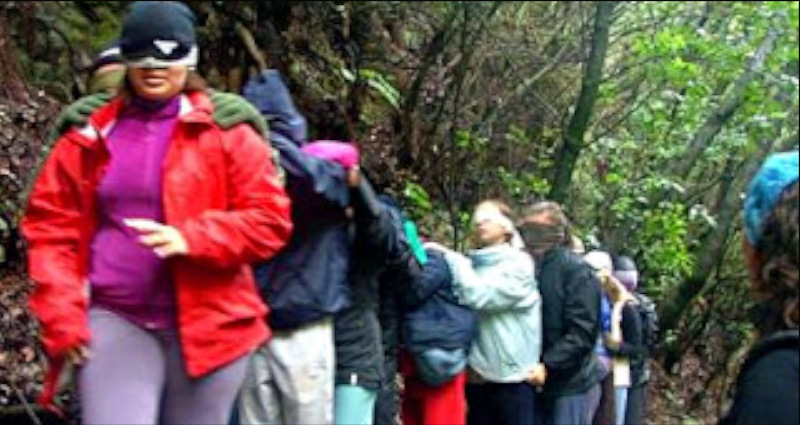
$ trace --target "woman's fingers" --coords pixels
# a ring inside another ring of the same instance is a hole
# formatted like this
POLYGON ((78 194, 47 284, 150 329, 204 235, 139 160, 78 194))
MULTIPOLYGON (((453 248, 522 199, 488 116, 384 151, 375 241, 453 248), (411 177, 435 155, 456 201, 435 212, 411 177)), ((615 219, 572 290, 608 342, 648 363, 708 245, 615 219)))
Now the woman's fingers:
POLYGON ((163 258, 169 258, 178 255, 183 255, 188 253, 188 247, 187 243, 181 234, 176 228, 158 223, 154 221, 146 219, 131 219, 123 221, 127 225, 141 234, 140 241, 143 245, 154 249, 155 254, 163 258))
POLYGON ((79 366, 84 364, 84 362, 88 360, 90 356, 90 352, 88 348, 84 346, 76 348, 69 350, 66 354, 66 360, 75 365, 79 366))
POLYGON ((532 385, 537 386, 543 386, 547 379, 547 369, 543 365, 539 365, 529 372, 528 380, 532 385))
POLYGON ((140 237, 140 242, 144 245, 148 247, 155 248, 170 244, 172 240, 169 233, 163 230, 157 233, 153 233, 140 237))
POLYGON ((154 249, 155 254, 162 258, 169 258, 178 255, 184 254, 179 243, 172 243, 161 246, 154 249))
POLYGON ((357 188, 360 184, 361 180, 361 175, 360 168, 356 166, 348 170, 348 183, 349 187, 353 188, 357 188))
POLYGON ((123 221, 124 224, 140 233, 144 233, 144 234, 161 232, 164 228, 169 227, 164 225, 148 219, 128 219, 123 221))

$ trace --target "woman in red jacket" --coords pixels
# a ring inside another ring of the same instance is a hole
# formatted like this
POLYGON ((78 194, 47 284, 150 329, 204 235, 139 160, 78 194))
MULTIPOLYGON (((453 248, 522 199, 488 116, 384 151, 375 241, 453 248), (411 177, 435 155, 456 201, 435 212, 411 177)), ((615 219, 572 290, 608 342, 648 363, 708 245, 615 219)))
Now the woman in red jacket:
POLYGON ((267 309, 257 292, 249 264, 269 259, 285 246, 292 231, 289 201, 279 183, 268 144, 251 128, 243 125, 224 131, 212 119, 213 107, 191 74, 198 57, 193 13, 179 2, 136 2, 125 19, 120 47, 127 66, 126 87, 118 98, 95 113, 85 129, 68 132, 55 146, 36 183, 22 227, 29 244, 30 274, 36 285, 30 303, 42 326, 42 339, 52 364, 42 402, 50 402, 59 370, 65 365, 77 365, 84 424, 226 423, 243 378, 249 354, 270 336, 265 320, 267 309))

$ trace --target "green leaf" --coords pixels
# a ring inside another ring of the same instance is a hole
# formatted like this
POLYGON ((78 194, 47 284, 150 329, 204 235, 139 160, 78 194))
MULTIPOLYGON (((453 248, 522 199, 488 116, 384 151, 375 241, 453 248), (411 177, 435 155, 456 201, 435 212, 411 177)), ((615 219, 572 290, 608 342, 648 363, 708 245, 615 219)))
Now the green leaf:
POLYGON ((405 192, 405 198, 409 201, 413 208, 420 210, 424 212, 429 212, 433 210, 433 205, 430 196, 426 190, 418 184, 410 182, 406 185, 405 192))

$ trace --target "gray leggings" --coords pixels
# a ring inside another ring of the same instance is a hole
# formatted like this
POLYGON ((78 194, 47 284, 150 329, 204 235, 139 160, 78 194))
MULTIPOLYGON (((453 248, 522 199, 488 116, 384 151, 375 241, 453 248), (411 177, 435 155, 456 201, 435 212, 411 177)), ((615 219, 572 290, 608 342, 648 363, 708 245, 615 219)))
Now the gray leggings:
POLYGON ((91 357, 79 374, 79 382, 83 423, 87 425, 99 425, 128 424, 137 425, 176 424, 224 424, 228 422, 238 392, 244 379, 248 358, 242 358, 203 378, 193 380, 187 376, 177 335, 173 332, 150 332, 135 325, 115 314, 105 310, 93 308, 90 312, 90 327, 92 332, 91 357))

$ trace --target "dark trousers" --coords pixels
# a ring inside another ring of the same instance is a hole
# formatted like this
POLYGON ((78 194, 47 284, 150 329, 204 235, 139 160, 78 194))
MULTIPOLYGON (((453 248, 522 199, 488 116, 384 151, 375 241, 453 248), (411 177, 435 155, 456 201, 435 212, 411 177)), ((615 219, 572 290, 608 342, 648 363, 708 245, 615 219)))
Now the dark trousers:
POLYGON ((628 425, 645 425, 646 417, 646 392, 647 388, 646 384, 641 386, 633 387, 629 390, 629 394, 626 419, 625 424, 628 425))
POLYGON ((390 388, 384 388, 378 391, 375 409, 374 420, 376 425, 397 425, 399 418, 399 405, 398 390, 396 384, 390 384, 390 388))
POLYGON ((526 383, 518 384, 491 384, 467 385, 468 417, 467 424, 472 425, 534 425, 536 412, 536 393, 534 387, 526 383))
POLYGON ((384 383, 384 387, 379 390, 376 402, 374 418, 375 424, 380 425, 397 425, 400 421, 400 391, 398 383, 398 366, 396 356, 391 358, 387 357, 385 365, 386 375, 387 380, 384 383))

